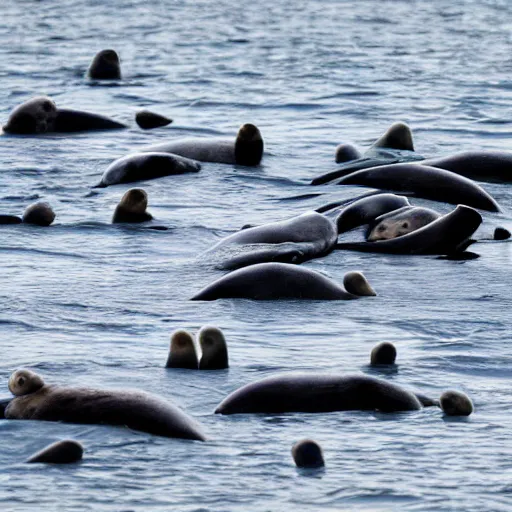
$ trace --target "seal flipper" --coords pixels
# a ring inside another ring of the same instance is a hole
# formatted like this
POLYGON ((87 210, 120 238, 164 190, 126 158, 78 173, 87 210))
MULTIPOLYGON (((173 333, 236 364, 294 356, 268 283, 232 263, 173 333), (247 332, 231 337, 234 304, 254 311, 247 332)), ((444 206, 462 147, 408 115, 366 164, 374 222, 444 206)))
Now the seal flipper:
POLYGON ((423 406, 424 407, 428 407, 433 406, 440 407, 440 401, 436 399, 432 399, 420 393, 415 392, 414 394, 423 406))
POLYGON ((59 109, 57 111, 57 116, 54 122, 53 132, 69 133, 96 130, 119 129, 125 128, 128 126, 101 115, 82 111, 67 109, 59 109))

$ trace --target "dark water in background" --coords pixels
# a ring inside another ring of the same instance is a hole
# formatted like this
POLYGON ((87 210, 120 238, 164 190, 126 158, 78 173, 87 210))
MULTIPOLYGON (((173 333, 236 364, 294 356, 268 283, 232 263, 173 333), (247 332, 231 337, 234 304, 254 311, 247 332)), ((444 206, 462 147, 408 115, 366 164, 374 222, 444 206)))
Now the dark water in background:
MULTIPOLYGON (((306 265, 340 281, 347 270, 363 270, 379 297, 347 302, 261 302, 227 300, 208 303, 189 302, 189 297, 220 275, 197 257, 221 238, 245 225, 283 219, 333 200, 361 194, 360 188, 328 186, 312 189, 306 184, 314 176, 335 169, 333 150, 339 142, 354 142, 364 149, 395 120, 407 121, 413 129, 417 152, 430 156, 478 148, 512 149, 512 5, 505 1, 302 1, 216 2, 62 1, 3 2, 0 8, 0 118, 4 123, 13 107, 34 95, 48 94, 61 106, 91 110, 131 124, 131 128, 120 132, 26 138, 0 137, 0 211, 20 215, 26 205, 39 198, 50 201, 58 215, 50 230, 7 225, 1 229, 0 337, 2 350, 0 381, 7 397, 7 378, 16 367, 29 366, 50 382, 83 386, 140 388, 170 398, 202 422, 211 440, 207 443, 170 440, 116 428, 49 423, 0 421, 0 509, 5 510, 247 510, 512 510, 511 331, 511 243, 474 245, 480 259, 463 262, 441 261, 431 257, 405 257, 337 252, 306 265), (244 416, 218 417, 211 413, 224 396, 245 383, 279 371, 298 370, 365 372, 370 350, 377 341, 391 341, 398 347, 398 371, 384 377, 437 397, 446 388, 461 388, 473 398, 477 412, 467 420, 444 421, 439 409, 392 415, 350 412, 315 415, 244 416), (200 174, 165 178, 145 183, 153 216, 172 229, 162 232, 108 225, 115 205, 129 185, 90 191, 110 161, 145 144, 195 134, 233 136, 244 121, 260 126, 267 149, 260 169, 205 164, 200 174), (181 326, 195 330, 207 323, 222 327, 229 343, 231 369, 217 372, 165 371, 169 332, 181 326), (80 440, 87 450, 83 463, 65 468, 25 465, 21 461, 45 444, 68 437, 80 440), (109 86, 89 82, 82 77, 96 50, 113 47, 121 54, 124 79, 109 86), (312 475, 295 470, 289 452, 294 440, 311 435, 324 447, 327 470, 312 475), (136 127, 132 117, 143 106, 175 118, 171 127, 144 133, 136 127), (282 198, 321 191, 322 197, 291 201, 282 198)), ((510 185, 483 184, 504 208, 504 215, 485 214, 484 235, 496 225, 512 228, 510 185)), ((446 212, 448 206, 429 203, 446 212)))

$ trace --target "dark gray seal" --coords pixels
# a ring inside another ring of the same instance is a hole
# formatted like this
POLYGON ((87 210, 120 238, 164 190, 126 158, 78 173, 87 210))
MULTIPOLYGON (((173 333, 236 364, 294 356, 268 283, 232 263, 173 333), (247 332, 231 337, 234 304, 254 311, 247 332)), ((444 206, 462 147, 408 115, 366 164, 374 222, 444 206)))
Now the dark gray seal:
POLYGON ((414 149, 412 133, 408 125, 401 122, 396 122, 359 158, 345 162, 340 169, 319 176, 312 180, 311 185, 317 185, 324 184, 356 171, 372 167, 403 162, 415 161, 425 159, 422 156, 415 153, 414 149))
POLYGON ((397 353, 395 346, 389 342, 381 342, 372 349, 370 357, 370 363, 372 366, 387 365, 393 365, 396 359, 397 353))
POLYGON ((65 464, 74 463, 80 461, 83 456, 83 447, 79 442, 72 440, 61 440, 49 445, 40 451, 32 455, 26 462, 29 463, 42 463, 65 464))
POLYGON ((45 202, 37 202, 28 206, 25 211, 22 218, 23 223, 36 225, 45 227, 51 225, 55 218, 55 214, 49 203, 45 202))
POLYGON ((350 144, 341 144, 336 147, 335 154, 335 159, 336 163, 343 163, 355 160, 362 158, 362 155, 356 147, 350 144))
POLYGON ((310 439, 302 439, 294 444, 291 451, 296 466, 302 468, 319 468, 325 466, 322 450, 319 444, 310 439))
POLYGON ((363 375, 352 375, 310 374, 303 373, 299 374, 282 374, 265 378, 242 387, 232 393, 222 401, 214 412, 218 414, 269 413, 279 413, 298 412, 315 413, 350 410, 367 410, 385 412, 393 412, 418 410, 422 408, 422 401, 413 393, 387 381, 363 375))
POLYGON ((150 129, 166 126, 172 123, 172 119, 170 119, 164 116, 151 112, 147 110, 137 112, 135 118, 136 122, 140 128, 147 130, 150 129))
POLYGON ((123 196, 120 202, 116 207, 112 220, 112 223, 140 223, 149 221, 153 219, 152 215, 147 212, 148 198, 147 194, 143 189, 135 188, 127 191, 123 196))
POLYGON ((450 390, 443 392, 440 398, 440 407, 447 416, 467 416, 471 415, 474 409, 471 399, 463 393, 459 391, 450 390))
POLYGON ((310 259, 326 255, 334 248, 338 235, 336 225, 324 215, 314 212, 309 212, 286 220, 243 229, 223 239, 208 251, 205 255, 215 261, 218 268, 229 269, 235 269, 258 263, 273 261, 278 262, 300 263, 310 259))
POLYGON ((96 80, 121 80, 121 73, 120 60, 118 55, 113 49, 106 49, 108 50, 103 50, 97 53, 90 65, 87 73, 90 78, 96 80))
POLYGON ((101 188, 116 184, 127 183, 158 178, 168 176, 194 172, 198 172, 201 168, 199 163, 184 157, 165 153, 137 153, 125 156, 115 161, 107 168, 98 184, 93 188, 101 188))
POLYGON ((393 164, 368 169, 355 172, 344 177, 337 183, 341 185, 357 185, 394 191, 411 193, 418 197, 455 204, 462 204, 473 207, 494 212, 501 211, 497 202, 482 188, 470 179, 443 169, 417 164, 393 164))
POLYGON ((362 274, 349 275, 349 279, 345 281, 345 287, 353 285, 351 293, 333 281, 319 273, 309 269, 285 263, 261 263, 234 271, 220 278, 196 294, 191 300, 215 300, 223 298, 244 298, 256 300, 297 299, 339 300, 354 299, 360 296, 369 296, 376 294, 362 274))
POLYGON ((474 240, 469 239, 482 222, 482 217, 475 209, 460 204, 451 212, 417 230, 393 239, 370 242, 355 242, 337 243, 336 249, 354 250, 364 252, 370 252, 396 254, 448 255, 464 251, 474 240))
POLYGON ((9 389, 15 396, 4 410, 6 419, 55 421, 83 424, 105 424, 122 426, 160 436, 199 440, 205 440, 205 436, 196 422, 184 412, 175 406, 156 396, 140 391, 101 390, 86 388, 69 388, 52 385, 46 385, 40 376, 26 369, 14 371, 9 380, 9 389))
POLYGON ((60 133, 67 133, 96 130, 119 129, 127 127, 123 124, 104 116, 87 112, 75 110, 57 108, 56 104, 48 97, 43 96, 31 99, 20 105, 14 109, 9 118, 7 123, 3 127, 4 132, 10 134, 20 134, 24 135, 49 133, 53 132, 60 133))
POLYGON ((466 177, 480 181, 493 182, 504 182, 508 183, 512 182, 512 153, 503 151, 468 151, 445 157, 435 158, 425 160, 422 164, 447 170, 466 177))
POLYGON ((259 129, 255 126, 251 124, 244 124, 240 129, 235 140, 200 138, 179 139, 151 146, 142 151, 171 153, 203 162, 211 162, 218 163, 235 164, 247 166, 255 166, 259 164, 263 155, 264 144, 259 129))

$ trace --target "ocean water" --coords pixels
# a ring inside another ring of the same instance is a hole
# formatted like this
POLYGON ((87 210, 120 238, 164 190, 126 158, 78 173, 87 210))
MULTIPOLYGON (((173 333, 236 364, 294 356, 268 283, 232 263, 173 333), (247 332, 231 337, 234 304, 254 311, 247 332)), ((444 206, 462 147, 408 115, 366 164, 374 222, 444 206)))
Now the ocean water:
MULTIPOLYGON (((313 188, 307 184, 313 177, 335 169, 334 147, 348 141, 364 150, 395 121, 406 121, 413 129, 416 151, 428 158, 471 149, 512 149, 512 4, 504 0, 370 1, 159 1, 25 0, 0 6, 0 119, 3 124, 14 107, 34 95, 47 94, 60 106, 99 112, 131 125, 126 131, 32 137, 0 137, 0 212, 19 215, 34 200, 49 200, 58 215, 53 227, 3 226, 0 231, 1 284, 0 289, 0 396, 9 396, 6 379, 18 367, 31 367, 49 382, 77 386, 144 389, 170 399, 201 422, 210 440, 206 443, 160 438, 122 428, 0 420, 0 510, 133 511, 158 510, 203 511, 347 510, 512 511, 512 446, 511 243, 478 243, 471 249, 481 257, 470 261, 442 261, 435 257, 375 255, 339 251, 305 264, 341 283, 345 271, 362 270, 379 296, 346 302, 228 300, 192 303, 189 298, 220 275, 201 254, 222 238, 244 226, 288 218, 331 201, 359 195, 367 189, 329 185, 313 188), (472 397, 476 410, 470 418, 448 420, 435 408, 400 414, 341 412, 326 414, 245 415, 221 417, 212 412, 225 395, 248 382, 276 373, 297 370, 373 374, 435 397, 448 388, 461 389, 472 397), (232 137, 243 122, 255 123, 265 137, 265 157, 257 169, 206 163, 199 174, 169 177, 140 184, 149 194, 149 209, 166 232, 109 224, 115 206, 130 184, 92 190, 111 161, 149 143, 194 135, 232 137), (195 331, 207 323, 223 328, 229 346, 230 370, 210 372, 165 369, 170 333, 178 327, 195 331), (52 441, 74 437, 86 447, 83 462, 65 468, 23 464, 26 457, 52 441), (122 59, 123 80, 103 85, 83 78, 93 55, 103 48, 116 48, 122 59), (311 436, 322 445, 327 467, 318 473, 296 470, 289 452, 293 442, 311 436), (380 373, 367 367, 371 348, 379 341, 392 341, 398 349, 397 371, 380 373), (144 133, 134 123, 134 114, 143 107, 173 117, 173 125, 144 133)), ((512 229, 510 184, 481 184, 503 206, 503 214, 485 214, 480 236, 488 236, 496 225, 512 229)), ((446 204, 412 200, 448 212, 446 204)))

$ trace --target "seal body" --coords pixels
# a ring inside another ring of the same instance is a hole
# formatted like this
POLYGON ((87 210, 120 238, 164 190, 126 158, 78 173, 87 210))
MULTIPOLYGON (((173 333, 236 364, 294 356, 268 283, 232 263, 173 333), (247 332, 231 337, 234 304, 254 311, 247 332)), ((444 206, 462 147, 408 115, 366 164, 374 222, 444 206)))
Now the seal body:
POLYGON ((399 237, 414 231, 428 224, 441 217, 439 213, 429 208, 417 207, 404 207, 378 217, 370 226, 367 235, 367 241, 387 240, 399 237))
POLYGON ((127 391, 101 390, 85 388, 71 388, 45 385, 37 391, 14 398, 5 409, 6 419, 57 421, 82 424, 94 424, 125 425, 129 428, 160 436, 202 440, 206 439, 195 421, 175 406, 156 396, 140 391, 127 391))
POLYGON ((83 447, 79 442, 72 440, 64 440, 53 443, 40 451, 32 455, 26 462, 29 463, 47 463, 64 464, 77 462, 81 460, 83 456, 83 447))
POLYGON ((395 191, 412 193, 419 197, 455 204, 462 204, 473 207, 494 212, 501 211, 499 205, 487 192, 474 182, 464 177, 446 170, 418 164, 393 164, 368 169, 355 172, 344 177, 337 183, 341 185, 358 185, 395 191))
POLYGON ((210 255, 215 255, 223 261, 217 267, 229 269, 234 269, 253 264, 272 261, 298 263, 328 254, 334 247, 337 240, 337 232, 336 225, 329 219, 323 215, 315 212, 309 212, 284 221, 280 221, 254 227, 243 229, 223 239, 205 254, 210 255), (249 251, 239 254, 235 249, 241 246, 247 246, 249 251))
POLYGON ((186 158, 165 153, 135 153, 137 154, 128 155, 115 161, 107 168, 102 177, 100 183, 96 187, 105 187, 116 184, 133 182, 192 172, 199 172, 200 168, 200 164, 186 158))
POLYGON ((172 119, 166 117, 158 114, 153 113, 147 110, 144 110, 137 113, 135 117, 136 122, 140 128, 147 130, 168 125, 172 123, 172 119))
POLYGON ((88 69, 88 75, 91 79, 100 80, 104 80, 121 79, 121 75, 120 60, 118 55, 113 49, 106 49, 108 50, 103 50, 96 54, 88 69))
POLYGON ((392 412, 418 410, 422 408, 422 404, 413 393, 387 381, 363 375, 350 375, 346 376, 310 374, 283 374, 266 378, 249 384, 235 391, 222 401, 214 413, 223 414, 307 412, 315 413, 350 410, 367 410, 385 412, 392 412))
POLYGON ((333 281, 319 273, 309 269, 285 263, 262 263, 236 270, 222 277, 199 292, 190 300, 215 300, 223 298, 244 298, 256 300, 299 299, 342 300, 359 298, 358 296, 348 292, 342 287, 333 281))
POLYGON ((22 223, 22 219, 20 217, 12 215, 0 214, 0 224, 5 224, 3 225, 10 224, 18 224, 22 223))
POLYGON ((345 249, 366 252, 372 252, 396 254, 434 254, 443 255, 455 253, 465 250, 472 242, 469 237, 473 234, 482 222, 482 217, 475 209, 460 204, 456 209, 419 229, 396 238, 371 242, 338 243, 335 249, 345 249))
POLYGON ((263 155, 263 141, 259 129, 255 126, 251 124, 245 124, 240 129, 235 141, 222 139, 192 138, 177 140, 155 145, 149 147, 144 151, 153 152, 161 152, 170 153, 203 162, 209 162, 255 166, 259 164, 263 155))

